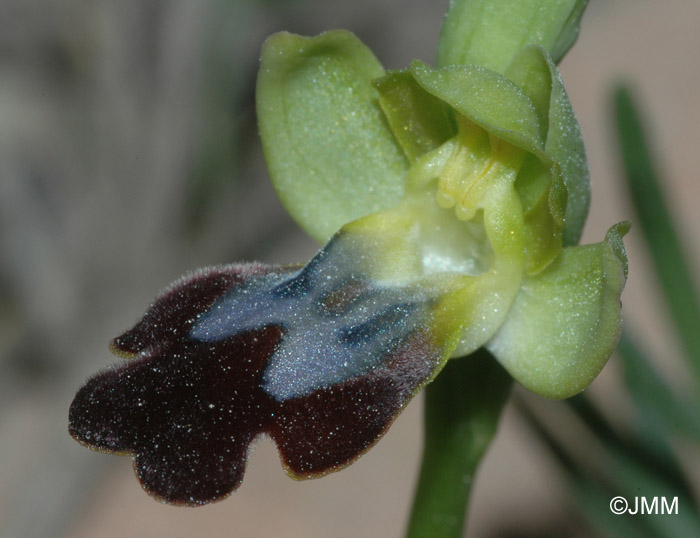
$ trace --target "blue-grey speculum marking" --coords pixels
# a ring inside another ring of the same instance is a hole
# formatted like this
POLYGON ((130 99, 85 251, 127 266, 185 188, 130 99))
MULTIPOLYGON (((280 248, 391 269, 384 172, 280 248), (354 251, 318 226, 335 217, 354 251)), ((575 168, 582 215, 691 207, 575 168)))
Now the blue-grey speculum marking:
POLYGON ((361 247, 346 236, 338 235, 302 269, 294 273, 272 274, 254 278, 220 298, 192 327, 189 337, 202 341, 216 341, 230 337, 237 333, 274 324, 284 327, 285 334, 263 372, 262 389, 278 401, 299 397, 357 376, 365 375, 381 365, 394 347, 425 321, 430 300, 420 289, 397 286, 380 286, 373 283, 364 267, 361 247))

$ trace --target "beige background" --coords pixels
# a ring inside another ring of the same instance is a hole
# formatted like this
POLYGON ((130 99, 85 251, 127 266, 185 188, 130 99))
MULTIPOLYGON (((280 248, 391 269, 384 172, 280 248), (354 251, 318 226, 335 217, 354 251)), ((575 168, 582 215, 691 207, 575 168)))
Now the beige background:
MULTIPOLYGON (((412 403, 381 442, 348 470, 317 480, 296 483, 285 476, 270 442, 258 442, 241 489, 224 502, 193 510, 157 504, 142 491, 133 476, 130 460, 93 453, 73 442, 66 433, 67 407, 82 380, 113 360, 104 344, 138 317, 158 289, 186 271, 202 265, 254 258, 265 261, 296 262, 307 259, 317 247, 292 226, 267 183, 250 107, 257 55, 265 35, 283 29, 312 34, 337 26, 355 31, 388 67, 399 68, 415 57, 431 61, 446 2, 383 0, 269 1, 259 5, 242 0, 109 2, 4 0, 0 7, 0 521, 0 537, 231 537, 399 537, 404 529, 421 448, 421 397, 412 403), (217 190, 196 226, 186 226, 191 172, 201 157, 203 141, 221 140, 230 124, 239 129, 237 168, 221 164, 217 190), (234 102, 234 111, 212 109, 212 85, 229 89, 222 102, 234 102)), ((583 22, 581 38, 560 66, 586 141, 593 182, 593 203, 583 242, 599 241, 611 223, 634 218, 623 193, 611 133, 610 88, 618 80, 632 81, 645 108, 673 207, 696 267, 700 263, 698 146, 700 141, 700 3, 695 0, 592 0, 583 22)), ((477 478, 472 499, 468 532, 469 536, 542 536, 544 528, 562 526, 573 508, 557 469, 510 406, 477 478)), ((631 271, 623 299, 628 323, 660 361, 662 372, 677 383, 683 383, 683 372, 649 273, 637 226, 628 237, 631 271)), ((630 413, 614 358, 590 390, 607 407, 630 413)), ((685 460, 698 487, 697 447, 686 447, 685 460)), ((556 412, 556 404, 540 402, 518 390, 520 394, 556 412)))

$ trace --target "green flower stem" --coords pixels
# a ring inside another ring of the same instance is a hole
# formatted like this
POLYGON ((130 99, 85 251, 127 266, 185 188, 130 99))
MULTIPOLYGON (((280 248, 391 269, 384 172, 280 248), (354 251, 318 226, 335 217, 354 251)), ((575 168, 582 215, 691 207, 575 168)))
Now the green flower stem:
POLYGON ((420 473, 407 533, 407 538, 444 538, 461 537, 465 525, 467 503, 476 468, 493 436, 503 407, 509 394, 512 381, 510 377, 488 351, 481 349, 466 358, 452 359, 436 379, 425 389, 425 443, 420 473))

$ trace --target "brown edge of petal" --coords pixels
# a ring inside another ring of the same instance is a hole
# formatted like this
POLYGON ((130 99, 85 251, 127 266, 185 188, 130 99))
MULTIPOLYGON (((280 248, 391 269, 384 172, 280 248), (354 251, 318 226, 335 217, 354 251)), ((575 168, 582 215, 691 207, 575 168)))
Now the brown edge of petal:
POLYGON ((108 347, 111 353, 121 358, 132 359, 136 357, 146 349, 137 349, 129 340, 141 329, 149 314, 163 307, 163 303, 167 302, 172 296, 182 290, 187 289, 190 285, 203 278, 215 275, 235 278, 227 290, 222 291, 222 294, 253 277, 272 272, 289 272, 302 268, 302 264, 272 265, 256 262, 245 262, 243 263, 236 263, 215 265, 199 268, 189 272, 175 280, 159 291, 151 301, 145 312, 135 324, 123 331, 116 337, 110 340, 108 347), (120 344, 119 340, 126 340, 120 344))
POLYGON ((138 352, 129 351, 124 349, 120 349, 117 345, 116 341, 118 337, 117 337, 110 340, 108 344, 108 348, 111 353, 116 356, 120 358, 127 359, 131 359, 135 358, 138 354, 138 352))

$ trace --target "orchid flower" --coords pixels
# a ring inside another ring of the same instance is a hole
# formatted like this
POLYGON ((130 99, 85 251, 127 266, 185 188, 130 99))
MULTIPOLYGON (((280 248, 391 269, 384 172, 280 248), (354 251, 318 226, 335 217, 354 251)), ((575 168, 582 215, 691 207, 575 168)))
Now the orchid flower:
POLYGON ((409 401, 452 360, 469 360, 468 355, 485 345, 518 383, 547 398, 566 398, 583 390, 596 377, 615 347, 620 333, 620 295, 626 279, 625 222, 612 227, 601 243, 576 247, 588 209, 589 181, 581 135, 553 57, 565 52, 560 40, 516 43, 490 62, 479 62, 478 48, 466 57, 457 46, 452 64, 437 69, 415 60, 406 70, 385 72, 372 53, 351 32, 332 31, 310 39, 286 33, 273 35, 264 46, 257 93, 259 123, 270 174, 282 202, 305 230, 326 245, 304 266, 271 266, 248 262, 200 270, 174 283, 158 296, 135 327, 111 341, 111 350, 128 360, 93 377, 79 391, 70 409, 70 433, 80 442, 98 450, 132 455, 139 480, 150 494, 170 503, 198 505, 224 498, 241 484, 251 441, 266 434, 277 444, 286 472, 295 479, 320 476, 344 468, 374 445, 409 401))

